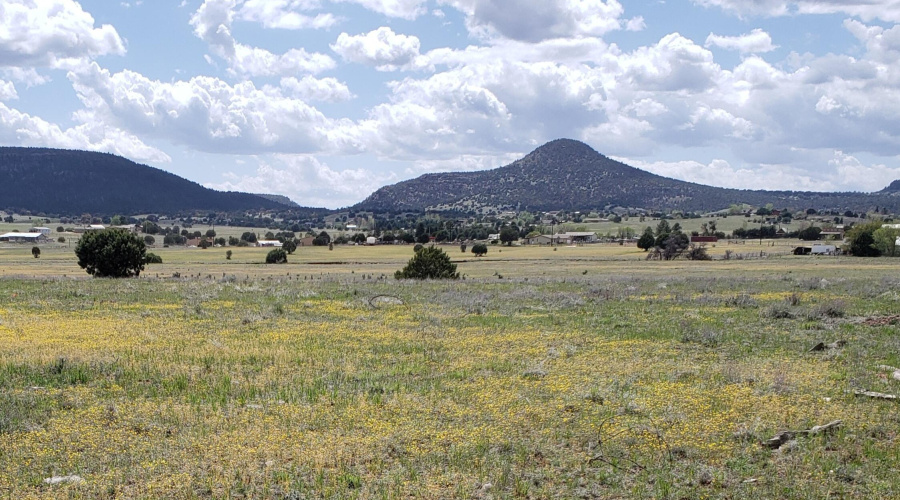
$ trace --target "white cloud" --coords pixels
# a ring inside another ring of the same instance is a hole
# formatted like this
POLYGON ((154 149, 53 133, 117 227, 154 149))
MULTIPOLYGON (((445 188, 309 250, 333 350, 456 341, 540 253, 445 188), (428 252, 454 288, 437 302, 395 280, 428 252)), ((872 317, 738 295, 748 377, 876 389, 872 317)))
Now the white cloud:
POLYGON ((159 82, 127 70, 114 74, 93 64, 81 71, 68 73, 74 88, 87 110, 95 118, 141 135, 157 137, 205 151, 239 154, 255 154, 263 152, 305 153, 331 151, 355 153, 365 148, 359 141, 356 125, 352 121, 330 119, 305 101, 284 96, 275 88, 258 89, 249 81, 231 85, 212 77, 195 77, 187 81, 159 82))
POLYGON ((840 151, 834 151, 834 157, 827 163, 834 168, 835 183, 843 189, 869 192, 881 190, 893 181, 900 178, 900 168, 896 167, 892 168, 888 167, 883 164, 864 165, 861 161, 852 155, 848 155, 840 151))
POLYGON ((260 159, 256 171, 251 175, 240 175, 230 172, 223 174, 224 182, 210 183, 206 186, 214 189, 285 195, 302 206, 325 206, 331 208, 347 206, 359 201, 362 193, 370 193, 385 184, 398 181, 394 174, 376 174, 366 169, 353 169, 335 170, 315 157, 302 155, 276 155, 270 159, 260 159))
POLYGON ((388 17, 413 20, 427 12, 426 4, 428 0, 331 0, 337 3, 351 3, 359 5, 371 11, 382 14, 388 17))
POLYGON ((738 36, 723 36, 710 33, 705 42, 706 48, 714 46, 728 50, 734 50, 743 53, 763 53, 775 50, 778 47, 772 43, 772 39, 770 35, 761 29, 754 29, 749 34, 745 34, 738 36))
POLYGON ((858 17, 867 21, 878 19, 889 22, 900 22, 900 3, 895 0, 802 0, 798 1, 782 0, 692 0, 696 4, 708 7, 717 7, 740 16, 762 16, 775 17, 799 14, 844 14, 858 17))
POLYGON ((208 43, 213 53, 228 63, 231 72, 240 76, 286 76, 301 73, 316 73, 335 67, 334 61, 326 55, 317 53, 309 53, 303 48, 290 50, 282 54, 274 54, 264 49, 240 44, 234 38, 231 31, 235 16, 236 0, 205 0, 191 18, 190 23, 194 28, 196 36, 208 43))
POLYGON ((611 31, 626 28, 633 30, 643 29, 643 19, 625 20, 620 19, 625 10, 617 0, 492 0, 439 0, 439 4, 447 4, 466 14, 469 31, 481 37, 492 38, 499 35, 511 39, 535 42, 548 39, 590 36, 600 36, 611 31))
POLYGON ((293 77, 286 77, 281 79, 280 86, 290 97, 306 101, 340 102, 349 100, 355 97, 346 85, 334 78, 329 77, 320 79, 307 75, 300 79, 293 77))
POLYGON ((320 2, 313 0, 248 0, 241 5, 237 14, 241 20, 260 23, 266 28, 287 29, 322 29, 331 27, 338 22, 338 18, 330 13, 318 13, 314 15, 308 15, 300 12, 320 8, 320 2))
POLYGON ((708 50, 677 33, 673 33, 663 37, 656 45, 641 47, 631 53, 619 58, 618 63, 624 70, 624 75, 637 87, 644 90, 702 92, 712 87, 721 69, 714 61, 713 54, 708 50))
POLYGON ((11 100, 18 99, 18 94, 15 87, 13 83, 11 82, 0 80, 0 101, 6 101, 11 100))
POLYGON ((85 150, 109 152, 130 158, 134 160, 156 163, 168 163, 171 159, 168 155, 156 148, 147 145, 135 135, 116 128, 107 127, 96 121, 89 121, 75 127, 63 130, 57 125, 8 107, 0 102, 0 143, 85 150))
POLYGON ((94 28, 95 20, 75 0, 4 0, 0 5, 0 67, 65 67, 75 64, 80 60, 110 54, 121 55, 125 54, 125 44, 113 26, 107 25, 94 28))
POLYGON ((346 33, 341 33, 334 44, 329 47, 347 61, 373 66, 380 71, 393 71, 399 69, 408 69, 419 68, 427 66, 427 59, 419 53, 420 43, 418 37, 396 34, 389 27, 381 27, 366 34, 351 36, 346 33))

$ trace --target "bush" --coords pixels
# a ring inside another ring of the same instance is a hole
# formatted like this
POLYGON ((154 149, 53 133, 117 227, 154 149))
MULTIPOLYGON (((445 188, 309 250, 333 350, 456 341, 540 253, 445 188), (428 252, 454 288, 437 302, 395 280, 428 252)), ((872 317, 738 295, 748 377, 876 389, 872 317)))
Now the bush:
POLYGON ((464 243, 463 242, 460 246, 460 251, 463 253, 465 253, 467 249, 467 245, 464 243))
POLYGON ((78 265, 91 275, 98 277, 112 277, 116 278, 138 276, 144 268, 146 248, 144 241, 138 236, 128 231, 119 229, 109 229, 102 231, 88 232, 83 235, 76 246, 75 251, 78 261, 78 265))
POLYGON ((163 262, 162 257, 156 254, 152 253, 147 253, 144 260, 146 265, 147 264, 162 264, 163 262))
POLYGON ((41 253, 40 247, 34 246, 31 251, 34 258, 39 258, 41 253))
POLYGON ((227 250, 226 253, 226 260, 231 260, 232 254, 232 250, 227 250))
POLYGON ((66 241, 65 237, 60 236, 57 240, 60 243, 65 243, 66 241))
POLYGON ((419 251, 415 255, 402 270, 398 270, 395 274, 395 279, 458 279, 460 274, 456 272, 456 265, 451 262, 450 257, 439 248, 435 247, 427 247, 419 251))
POLYGON ((294 240, 286 240, 283 244, 282 248, 289 254, 293 254, 296 250, 297 246, 294 240))
POLYGON ((282 248, 272 249, 267 255, 266 258, 266 264, 280 264, 287 263, 287 254, 282 248))
POLYGON ((486 254, 488 250, 488 246, 482 243, 477 243, 472 246, 472 253, 479 257, 486 254))
POLYGON ((413 247, 414 253, 417 253, 421 251, 424 247, 422 244, 417 244, 413 247))

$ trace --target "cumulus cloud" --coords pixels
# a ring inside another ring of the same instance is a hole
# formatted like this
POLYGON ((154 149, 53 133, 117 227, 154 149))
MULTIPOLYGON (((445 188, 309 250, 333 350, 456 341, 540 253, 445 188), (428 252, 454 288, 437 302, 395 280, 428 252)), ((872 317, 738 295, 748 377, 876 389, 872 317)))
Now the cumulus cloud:
POLYGON ((333 208, 350 205, 360 200, 360 193, 369 193, 388 183, 397 181, 396 174, 378 174, 366 169, 333 169, 315 157, 303 155, 275 155, 270 158, 260 158, 256 171, 250 175, 241 175, 230 172, 223 174, 224 182, 210 183, 206 187, 223 190, 278 194, 285 195, 303 206, 322 206, 333 208))
POLYGON ((307 75, 300 79, 293 77, 286 77, 281 79, 280 86, 289 97, 306 101, 335 102, 346 101, 355 97, 346 85, 334 78, 329 77, 320 79, 307 75))
POLYGON ((389 17, 409 20, 413 20, 427 12, 426 4, 428 0, 331 0, 337 3, 351 3, 359 5, 369 10, 389 17))
POLYGON ((0 143, 97 151, 109 152, 127 157, 135 160, 156 163, 165 163, 171 160, 167 154, 156 148, 147 145, 135 135, 113 127, 108 127, 97 121, 89 121, 68 129, 62 129, 57 125, 8 107, 0 102, 0 143))
POLYGON ((858 17, 867 21, 878 19, 889 22, 900 22, 900 3, 895 0, 770 0, 693 0, 694 4, 710 7, 717 7, 734 14, 741 16, 763 16, 774 17, 798 14, 844 14, 858 17))
POLYGON ((625 28, 633 30, 643 29, 643 20, 639 18, 631 20, 623 20, 624 8, 617 0, 518 0, 511 2, 507 0, 440 0, 439 3, 449 5, 466 14, 469 31, 483 38, 492 38, 498 36, 532 42, 555 38, 600 36, 611 31, 625 28))
POLYGON ((319 8, 321 3, 316 0, 248 0, 240 6, 237 14, 240 19, 247 21, 261 23, 265 28, 288 29, 322 29, 331 27, 338 22, 338 18, 330 13, 320 13, 309 15, 302 12, 319 8))
POLYGON ((194 77, 188 81, 160 82, 127 70, 113 74, 94 63, 79 72, 70 72, 68 76, 87 111, 98 119, 141 135, 156 137, 205 151, 250 154, 265 152, 305 153, 329 151, 356 153, 364 148, 358 139, 355 124, 348 120, 330 119, 305 101, 283 95, 279 89, 259 89, 250 81, 231 85, 212 77, 194 77))
POLYGON ((734 50, 743 53, 763 53, 775 50, 778 47, 772 43, 772 39, 770 35, 761 29, 754 29, 749 34, 745 34, 738 36, 723 36, 710 33, 705 42, 706 47, 714 46, 728 50, 734 50))
POLYGON ((13 100, 18 98, 18 94, 15 87, 13 83, 11 82, 0 80, 0 101, 4 101, 13 100))
POLYGON ((332 50, 339 54, 344 60, 357 63, 373 66, 380 71, 393 71, 399 69, 408 69, 421 68, 427 66, 427 59, 420 54, 420 42, 417 37, 397 34, 387 27, 382 27, 365 34, 353 36, 343 33, 339 35, 335 43, 330 46, 332 50))
POLYGON ((0 67, 43 67, 54 68, 71 66, 81 60, 110 54, 121 55, 125 54, 125 44, 115 29, 109 25, 103 25, 97 28, 93 17, 82 9, 78 2, 71 0, 4 0, 0 5, 0 67))
POLYGON ((191 18, 190 22, 194 29, 195 35, 209 44, 211 50, 214 54, 227 62, 232 73, 241 76, 285 76, 300 73, 316 73, 335 67, 335 62, 327 55, 316 53, 309 53, 303 48, 290 50, 282 54, 274 54, 264 49, 237 43, 232 34, 232 27, 235 17, 236 0, 205 0, 191 18))

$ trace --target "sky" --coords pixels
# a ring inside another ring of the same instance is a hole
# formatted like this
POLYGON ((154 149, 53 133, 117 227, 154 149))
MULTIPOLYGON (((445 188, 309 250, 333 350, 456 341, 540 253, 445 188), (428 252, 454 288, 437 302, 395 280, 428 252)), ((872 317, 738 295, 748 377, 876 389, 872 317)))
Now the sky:
POLYGON ((112 152, 216 189, 281 194, 304 206, 345 207, 360 201, 380 187, 431 172, 481 170, 507 165, 553 138, 579 139, 608 157, 669 177, 723 187, 831 191, 877 191, 900 177, 900 0, 374 0, 1 0, 0 5, 0 145, 66 148, 112 152))

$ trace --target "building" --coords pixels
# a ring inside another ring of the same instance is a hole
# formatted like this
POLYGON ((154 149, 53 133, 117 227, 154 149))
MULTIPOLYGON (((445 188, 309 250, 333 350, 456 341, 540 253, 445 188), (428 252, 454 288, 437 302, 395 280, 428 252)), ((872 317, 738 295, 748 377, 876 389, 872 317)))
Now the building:
POLYGON ((570 245, 588 243, 594 243, 598 241, 596 233, 592 232, 567 232, 565 233, 560 233, 553 235, 552 240, 557 244, 570 245))
POLYGON ((46 227, 33 227, 29 229, 30 234, 31 233, 39 233, 49 237, 51 233, 51 229, 46 227))
POLYGON ((23 233, 19 232, 11 232, 0 235, 0 241, 27 243, 35 243, 48 241, 48 237, 42 233, 36 232, 23 233))
POLYGON ((257 246, 260 247, 282 247, 283 245, 281 241, 277 240, 258 240, 257 242, 257 246))
POLYGON ((549 245, 552 241, 551 236, 547 235, 536 235, 538 236, 529 237, 524 239, 524 244, 529 245, 549 245))

